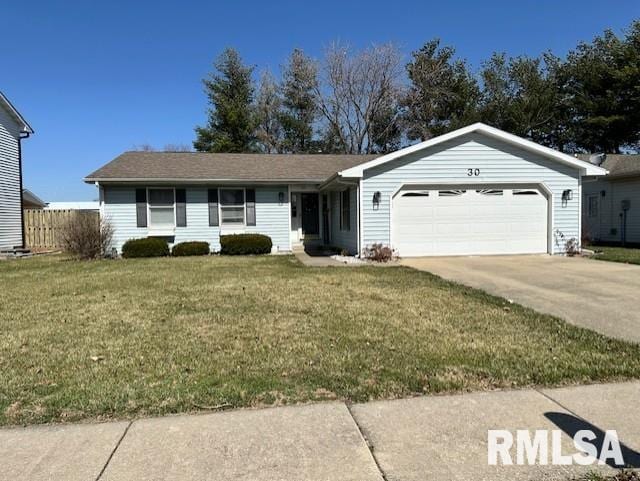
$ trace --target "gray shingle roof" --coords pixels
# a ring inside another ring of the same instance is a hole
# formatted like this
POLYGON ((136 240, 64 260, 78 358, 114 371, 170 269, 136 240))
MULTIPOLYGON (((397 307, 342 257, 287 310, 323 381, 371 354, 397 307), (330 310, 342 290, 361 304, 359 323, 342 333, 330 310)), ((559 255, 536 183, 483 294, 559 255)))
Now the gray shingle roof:
MULTIPOLYGON (((605 160, 601 166, 609 171, 608 178, 640 176, 640 154, 607 154, 605 160)), ((577 154, 577 157, 582 160, 589 161, 590 154, 577 154)))
POLYGON ((84 181, 147 180, 170 180, 293 181, 323 182, 337 172, 374 159, 376 155, 289 154, 224 154, 185 152, 144 152, 137 151, 124 153, 86 177, 84 181))

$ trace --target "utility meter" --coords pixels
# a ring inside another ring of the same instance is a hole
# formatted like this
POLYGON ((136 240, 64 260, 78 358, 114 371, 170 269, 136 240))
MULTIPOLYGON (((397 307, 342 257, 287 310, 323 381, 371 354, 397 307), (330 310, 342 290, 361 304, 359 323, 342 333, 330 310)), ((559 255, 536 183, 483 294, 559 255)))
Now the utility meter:
POLYGON ((621 201, 621 209, 624 211, 626 211, 630 209, 630 200, 628 199, 626 199, 621 201))

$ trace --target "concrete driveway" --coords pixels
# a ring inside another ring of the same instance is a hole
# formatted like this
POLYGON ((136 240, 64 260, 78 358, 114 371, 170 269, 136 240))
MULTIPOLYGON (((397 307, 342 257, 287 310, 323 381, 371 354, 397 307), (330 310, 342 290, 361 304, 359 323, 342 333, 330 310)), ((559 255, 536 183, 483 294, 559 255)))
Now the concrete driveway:
POLYGON ((430 272, 442 277, 506 298, 539 311, 557 316, 577 325, 591 329, 612 337, 640 342, 640 266, 577 258, 543 255, 526 256, 440 257, 416 258, 406 258, 401 261, 403 265, 430 272))

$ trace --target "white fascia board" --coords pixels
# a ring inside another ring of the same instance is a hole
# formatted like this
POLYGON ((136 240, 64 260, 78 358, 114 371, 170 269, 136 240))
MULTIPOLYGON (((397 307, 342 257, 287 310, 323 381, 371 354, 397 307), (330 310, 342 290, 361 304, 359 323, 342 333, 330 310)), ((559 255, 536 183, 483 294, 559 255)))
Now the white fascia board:
POLYGON ((11 114, 21 127, 22 132, 29 134, 35 133, 31 127, 24 118, 11 103, 4 94, 0 91, 0 105, 4 105, 5 109, 11 114))
POLYGON ((599 176, 608 174, 607 170, 563 153, 493 127, 480 123, 476 123, 468 126, 382 156, 378 158, 351 168, 338 172, 341 177, 362 177, 365 170, 413 153, 423 150, 471 133, 477 133, 501 140, 505 142, 579 169, 582 175, 592 175, 599 176))

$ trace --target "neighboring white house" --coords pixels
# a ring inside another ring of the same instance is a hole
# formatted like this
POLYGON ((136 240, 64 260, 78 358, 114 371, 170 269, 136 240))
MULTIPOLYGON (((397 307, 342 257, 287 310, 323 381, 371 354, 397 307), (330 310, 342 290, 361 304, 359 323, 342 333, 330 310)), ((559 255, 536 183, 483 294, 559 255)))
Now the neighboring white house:
POLYGON ((601 178, 585 179, 583 187, 583 226, 585 235, 594 242, 629 244, 640 244, 640 155, 626 155, 609 154, 591 156, 592 161, 609 171, 609 175, 601 178))
POLYGON ((4 95, 0 91, 0 251, 9 250, 24 247, 24 238, 22 220, 22 179, 21 140, 29 136, 33 131, 30 126, 4 95))
POLYGON ((167 237, 171 243, 192 240, 207 240, 216 251, 221 234, 256 231, 270 236, 280 250, 288 251, 301 244, 321 243, 343 248, 354 254, 373 244, 391 245, 401 256, 563 253, 568 239, 580 240, 581 222, 582 176, 606 175, 605 169, 488 126, 478 123, 383 156, 323 155, 288 155, 126 152, 84 179, 99 186, 101 214, 109 218, 115 228, 114 247, 119 250, 127 239, 151 236, 167 237))

